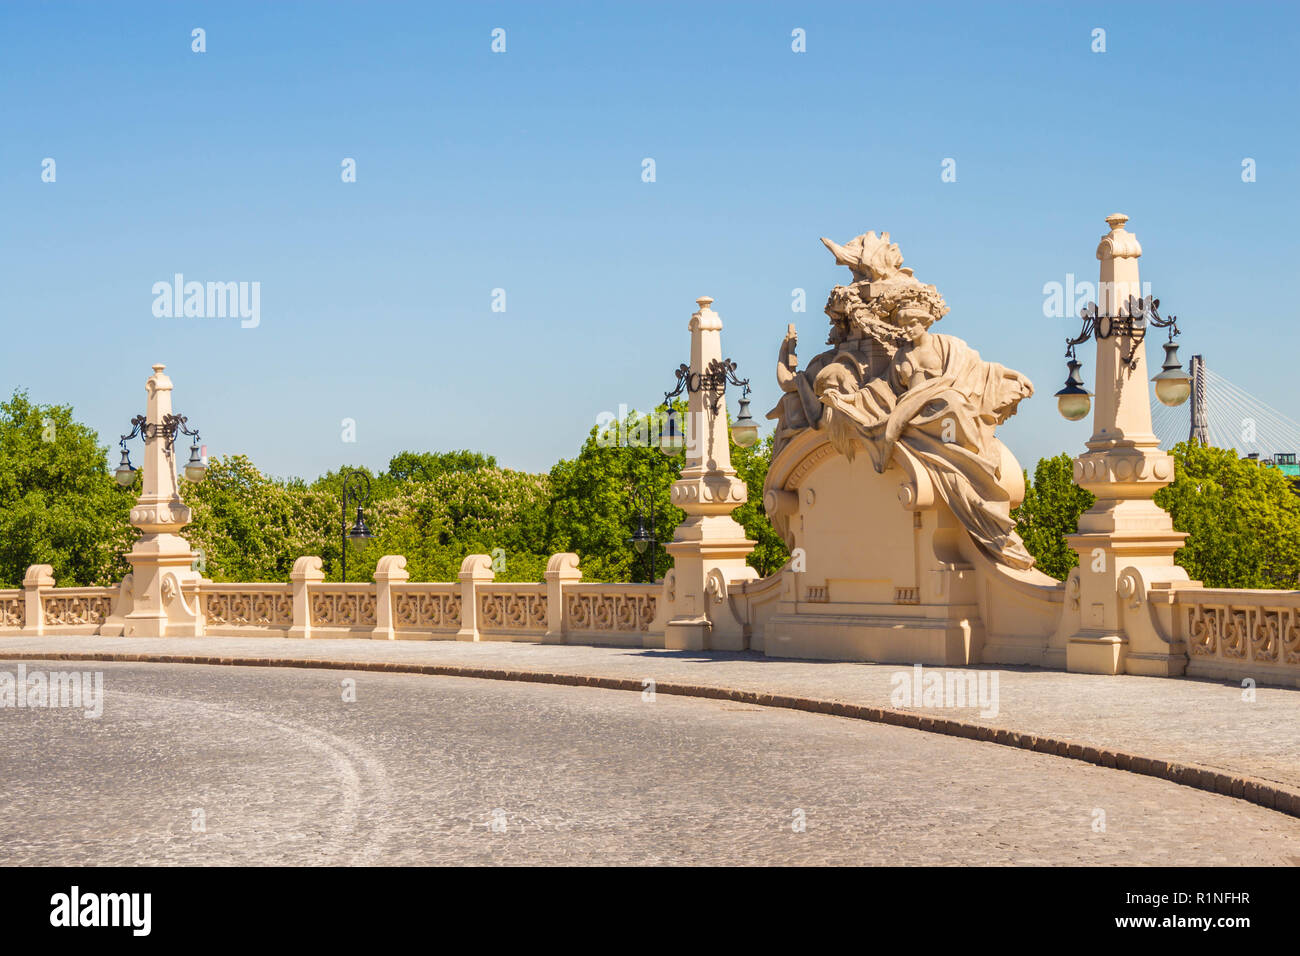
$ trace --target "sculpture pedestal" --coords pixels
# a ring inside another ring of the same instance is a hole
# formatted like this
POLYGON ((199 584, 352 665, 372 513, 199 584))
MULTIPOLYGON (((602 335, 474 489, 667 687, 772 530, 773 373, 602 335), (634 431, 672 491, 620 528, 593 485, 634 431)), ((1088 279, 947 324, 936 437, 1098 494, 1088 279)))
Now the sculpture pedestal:
POLYGON ((203 636, 205 617, 194 592, 202 577, 193 567, 194 555, 185 539, 171 533, 142 535, 128 556, 132 569, 130 595, 130 610, 123 616, 121 637, 162 637, 203 636))

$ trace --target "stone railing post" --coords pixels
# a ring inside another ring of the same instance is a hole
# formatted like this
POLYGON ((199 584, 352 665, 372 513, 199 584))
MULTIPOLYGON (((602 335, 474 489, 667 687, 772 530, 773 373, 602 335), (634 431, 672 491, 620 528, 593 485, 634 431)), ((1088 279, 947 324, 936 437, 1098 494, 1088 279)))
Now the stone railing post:
POLYGON ((297 559, 291 572, 292 616, 292 625, 288 633, 288 637, 311 638, 311 616, 308 589, 309 584, 321 582, 325 576, 322 570, 322 559, 317 556, 304 556, 297 559))
POLYGON ((468 641, 478 641, 480 637, 477 621, 477 587, 481 584, 493 582, 495 576, 492 567, 492 560, 488 555, 476 554, 465 558, 458 576, 461 583, 462 594, 461 609, 461 627, 457 634, 457 640, 468 641))
POLYGON ((392 601, 392 584, 409 581, 410 575, 406 568, 406 557, 399 555, 386 555, 380 558, 373 576, 376 586, 376 626, 372 634, 373 639, 395 640, 395 630, 393 626, 392 601))
POLYGON ((579 557, 573 553, 557 553, 550 558, 544 575, 546 584, 547 604, 547 631, 542 643, 549 644, 561 644, 565 642, 565 611, 564 590, 567 585, 579 582, 582 576, 579 566, 579 557))
POLYGON ((56 586, 51 566, 47 564, 36 564, 28 567, 23 582, 25 609, 25 623, 22 633, 26 636, 43 636, 45 629, 45 618, 43 604, 44 591, 56 586))

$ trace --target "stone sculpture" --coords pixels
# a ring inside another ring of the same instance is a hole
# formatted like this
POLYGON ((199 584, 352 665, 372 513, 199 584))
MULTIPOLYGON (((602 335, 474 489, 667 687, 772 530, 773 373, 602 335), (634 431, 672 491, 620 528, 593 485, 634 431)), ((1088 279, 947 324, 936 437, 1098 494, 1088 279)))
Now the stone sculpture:
POLYGON ((830 320, 829 348, 798 370, 795 328, 790 325, 780 350, 776 375, 784 397, 767 416, 777 420, 774 455, 803 428, 824 429, 833 448, 850 460, 864 447, 877 473, 884 472, 895 454, 910 455, 926 470, 936 490, 974 540, 997 562, 1016 569, 1032 568, 1033 560, 1014 530, 1009 493, 1002 475, 1004 448, 993 432, 1034 389, 1026 377, 997 363, 986 362, 961 339, 928 331, 949 309, 937 289, 916 279, 888 234, 865 233, 842 246, 822 239, 840 264, 850 267, 854 282, 832 289, 825 311, 830 320))

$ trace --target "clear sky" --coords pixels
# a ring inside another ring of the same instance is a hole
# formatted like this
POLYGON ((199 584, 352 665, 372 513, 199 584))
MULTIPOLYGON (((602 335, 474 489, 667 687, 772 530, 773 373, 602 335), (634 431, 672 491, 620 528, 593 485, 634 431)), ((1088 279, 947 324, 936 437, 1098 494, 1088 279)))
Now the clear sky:
POLYGON ((921 280, 938 285, 952 311, 937 327, 1033 379, 1038 392, 1000 433, 1028 468, 1042 455, 1081 451, 1090 426, 1062 421, 1051 397, 1064 380, 1063 342, 1078 322, 1043 316, 1044 283, 1096 280, 1095 248, 1109 212, 1126 212, 1143 246, 1142 274, 1183 327, 1183 352, 1298 418, 1296 269, 1300 158, 1300 14, 1296 4, 538 3, 6 3, 0 4, 0 391, 23 387, 39 402, 71 403, 110 445, 142 408, 151 363, 167 363, 177 407, 201 428, 211 454, 248 453, 265 472, 309 477, 346 463, 382 467, 398 450, 482 449, 508 466, 539 471, 574 453, 601 411, 658 402, 688 350, 687 322, 697 296, 711 295, 724 322, 724 349, 753 381, 758 417, 776 402, 775 355, 788 322, 799 325, 803 360, 826 338, 826 293, 848 277, 817 240, 888 229, 921 280), (179 273, 189 281, 260 282, 260 320, 155 317, 153 285, 179 273), (791 313, 793 289, 806 289, 808 312, 791 313), (341 181, 344 159, 356 160, 356 183, 341 181), (493 29, 505 29, 506 52, 492 52, 493 29), (206 53, 192 52, 194 28, 205 30, 206 53), (792 51, 794 29, 806 31, 806 53, 792 51), (493 312, 493 289, 505 289, 506 312, 493 312), (942 182, 944 159, 955 160, 956 182, 942 182), (344 442, 342 419, 355 419, 355 443, 344 442), (1255 160, 1256 182, 1242 182, 1245 158, 1255 160), (42 181, 44 159, 55 160, 55 182, 42 181), (1092 51, 1096 28, 1105 29, 1105 53, 1092 51), (655 182, 642 181, 644 159, 655 161, 655 182))

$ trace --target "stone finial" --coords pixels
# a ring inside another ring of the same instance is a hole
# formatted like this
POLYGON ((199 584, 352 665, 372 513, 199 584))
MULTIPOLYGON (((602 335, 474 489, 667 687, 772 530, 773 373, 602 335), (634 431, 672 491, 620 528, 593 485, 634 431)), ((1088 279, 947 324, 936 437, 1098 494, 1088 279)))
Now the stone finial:
POLYGON ((48 564, 35 564, 28 567, 23 580, 24 587, 30 588, 41 587, 53 587, 55 583, 52 566, 48 564))
POLYGON ((301 556, 295 560, 291 573, 291 579, 316 582, 324 580, 324 574, 322 570, 322 559, 318 556, 301 556))
POLYGON ((409 581, 410 575, 406 569, 407 559, 402 555, 384 555, 378 561, 373 577, 375 581, 409 581))
POLYGON ((490 581, 494 579, 494 574, 491 556, 480 554, 471 554, 463 560, 458 576, 461 581, 473 580, 490 581))
POLYGON ((714 300, 712 297, 707 296, 703 296, 696 299, 697 304, 701 311, 708 309, 714 300))
POLYGON ((1142 253, 1141 247, 1135 235, 1124 228, 1130 217, 1122 213, 1115 213, 1106 217, 1106 221, 1111 228, 1110 232, 1101 239, 1097 251, 1097 259, 1102 260, 1108 258, 1112 259, 1139 258, 1142 253))
POLYGON ((549 558, 546 570, 546 576, 558 575, 582 577, 579 565, 579 556, 574 553, 565 553, 556 553, 549 558))

